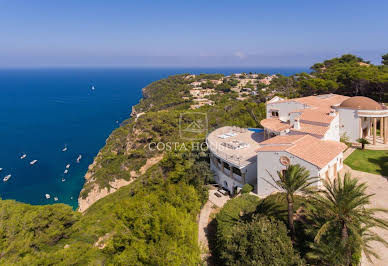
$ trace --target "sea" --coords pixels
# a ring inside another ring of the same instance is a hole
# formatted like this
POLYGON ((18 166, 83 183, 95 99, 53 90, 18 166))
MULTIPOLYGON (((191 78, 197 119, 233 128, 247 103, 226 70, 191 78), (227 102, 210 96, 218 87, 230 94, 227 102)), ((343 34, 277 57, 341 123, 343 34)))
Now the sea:
POLYGON ((305 68, 32 68, 30 69, 0 69, 0 169, 0 199, 10 199, 36 205, 63 203, 70 205, 75 210, 78 206, 78 197, 84 183, 84 176, 97 153, 104 145, 109 134, 130 116, 132 106, 138 103, 142 96, 141 89, 152 82, 175 74, 188 73, 198 74, 203 73, 222 73, 227 75, 232 73, 251 72, 288 75, 309 70, 305 68), (3 177, 12 175, 8 182, 3 182, 3 177), (66 175, 64 172, 67 164, 71 164, 66 175), (77 158, 80 154, 82 158, 77 164, 77 158), (34 165, 29 164, 34 160, 38 160, 34 165), (27 158, 19 159, 25 153, 27 158), (50 194, 50 199, 46 199, 46 194, 50 194))

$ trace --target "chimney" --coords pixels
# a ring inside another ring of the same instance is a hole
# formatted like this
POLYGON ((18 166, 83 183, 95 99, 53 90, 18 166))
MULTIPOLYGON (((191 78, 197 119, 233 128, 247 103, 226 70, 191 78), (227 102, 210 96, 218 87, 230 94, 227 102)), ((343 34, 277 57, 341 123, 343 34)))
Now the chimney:
POLYGON ((295 118, 293 126, 295 130, 296 129, 299 130, 300 128, 300 122, 299 118, 295 118))

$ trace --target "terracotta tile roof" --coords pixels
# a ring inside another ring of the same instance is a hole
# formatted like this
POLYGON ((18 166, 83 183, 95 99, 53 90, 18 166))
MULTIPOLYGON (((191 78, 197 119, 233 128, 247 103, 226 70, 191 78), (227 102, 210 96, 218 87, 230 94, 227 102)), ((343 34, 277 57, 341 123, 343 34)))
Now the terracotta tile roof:
POLYGON ((260 122, 263 127, 277 132, 285 130, 291 127, 289 123, 283 122, 276 118, 266 118, 268 119, 264 119, 260 122))
POLYGON ((304 109, 300 117, 300 120, 310 121, 314 122, 330 124, 330 122, 336 117, 334 116, 330 116, 328 112, 323 112, 323 110, 321 109, 304 109))
POLYGON ((272 145, 268 146, 264 146, 258 149, 257 152, 270 151, 283 151, 290 147, 290 145, 272 145))
POLYGON ((328 164, 332 160, 348 147, 343 143, 334 141, 328 141, 320 140, 311 136, 306 135, 302 141, 286 150, 288 152, 319 167, 322 168, 328 164))
POLYGON ((289 145, 294 143, 299 140, 304 136, 302 135, 287 135, 285 136, 277 136, 266 140, 260 143, 260 146, 264 145, 273 144, 287 144, 289 145))
POLYGON ((330 109, 332 105, 338 105, 342 103, 342 102, 350 97, 346 96, 333 94, 328 95, 312 96, 311 96, 293 99, 294 100, 301 103, 309 105, 311 107, 315 107, 327 109, 330 109))
POLYGON ((297 102, 308 105, 308 106, 312 107, 316 107, 328 110, 329 111, 332 105, 338 105, 342 103, 342 102, 350 97, 341 95, 334 94, 326 94, 328 95, 310 96, 299 98, 288 99, 280 101, 275 102, 275 103, 288 102, 293 102, 291 101, 297 102))
POLYGON ((275 118, 264 119, 262 122, 262 126, 271 130, 278 132, 290 128, 290 131, 308 134, 324 136, 328 130, 330 124, 335 117, 330 115, 330 111, 334 111, 331 106, 340 104, 340 103, 349 98, 349 97, 340 95, 330 94, 329 95, 313 96, 291 99, 275 102, 277 103, 294 101, 310 106, 305 109, 300 109, 292 111, 291 113, 301 113, 301 115, 299 116, 301 128, 297 130, 292 128, 291 126, 286 126, 288 123, 282 122, 275 118))
POLYGON ((323 137, 329 129, 329 126, 314 125, 314 124, 305 123, 301 121, 300 124, 300 129, 296 129, 292 128, 291 127, 290 132, 299 133, 309 134, 322 136, 323 137))
POLYGON ((297 138, 294 136, 279 136, 272 138, 277 140, 271 140, 272 145, 261 145, 266 143, 264 142, 260 143, 260 148, 256 151, 260 152, 275 151, 285 151, 306 161, 321 168, 325 166, 332 160, 347 148, 347 146, 341 142, 321 140, 318 139, 309 135, 304 135, 297 138), (277 145, 274 143, 282 143, 288 141, 286 140, 290 141, 288 145, 277 145), (293 138, 282 138, 280 137, 295 137, 293 138))
POLYGON ((342 102, 340 106, 342 108, 358 109, 365 110, 382 110, 383 106, 377 102, 370 98, 361 96, 354 96, 342 102))
POLYGON ((310 134, 324 136, 329 129, 329 125, 331 121, 334 117, 330 117, 326 118, 316 113, 316 120, 312 119, 314 114, 310 114, 302 117, 306 119, 301 119, 300 124, 300 129, 293 129, 289 123, 283 122, 276 118, 270 118, 262 120, 261 123, 262 126, 267 129, 278 132, 288 129, 292 132, 297 132, 306 134, 310 134), (329 120, 329 123, 325 122, 329 120), (307 121, 306 117, 309 119, 307 121))

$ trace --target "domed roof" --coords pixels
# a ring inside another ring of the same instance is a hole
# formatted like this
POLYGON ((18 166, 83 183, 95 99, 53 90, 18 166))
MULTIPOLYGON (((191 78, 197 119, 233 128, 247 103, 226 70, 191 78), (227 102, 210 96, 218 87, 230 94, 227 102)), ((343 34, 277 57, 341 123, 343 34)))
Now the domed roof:
POLYGON ((340 105, 340 107, 345 108, 355 109, 368 110, 382 110, 383 108, 379 103, 367 97, 357 96, 353 96, 355 97, 352 97, 343 101, 340 105))

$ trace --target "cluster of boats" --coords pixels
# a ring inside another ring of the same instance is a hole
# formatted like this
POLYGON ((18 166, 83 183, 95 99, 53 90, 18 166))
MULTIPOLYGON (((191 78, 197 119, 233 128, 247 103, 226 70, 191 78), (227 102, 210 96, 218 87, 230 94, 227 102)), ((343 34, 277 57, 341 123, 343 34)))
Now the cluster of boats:
MULTIPOLYGON (((3 182, 7 182, 12 176, 13 175, 9 174, 7 175, 3 178, 3 182)), ((39 161, 37 160, 32 160, 30 163, 30 165, 33 165, 37 163, 39 161)), ((20 159, 22 160, 26 158, 28 156, 24 153, 21 157, 20 155, 20 159)), ((4 168, 0 168, 0 173, 3 169, 4 168)))
MULTIPOLYGON (((12 176, 10 173, 3 178, 3 182, 7 182, 12 176)), ((64 174, 68 174, 70 166, 70 164, 67 164, 64 171, 64 174)), ((76 163, 80 163, 81 159, 82 159, 82 155, 81 154, 77 157, 76 162, 76 163)), ((27 154, 23 153, 20 157, 21 160, 25 159, 27 156, 27 154)), ((39 161, 35 159, 30 162, 30 165, 34 165, 39 161)), ((62 148, 62 152, 66 152, 68 149, 66 145, 65 145, 63 149, 62 148)), ((50 195, 48 194, 46 194, 46 198, 49 199, 50 197, 50 195)), ((62 178, 62 182, 64 182, 67 180, 64 178, 62 178)), ((54 197, 54 200, 56 201, 59 199, 56 197, 54 197)), ((0 173, 3 169, 4 168, 0 168, 0 173)))
MULTIPOLYGON (((3 182, 7 182, 12 176, 10 173, 3 178, 3 182)), ((70 164, 67 164, 65 167, 64 174, 68 174, 70 166, 70 164)), ((82 159, 82 155, 81 154, 77 157, 76 162, 76 163, 80 163, 81 159, 82 159)), ((27 154, 23 153, 20 157, 21 160, 25 159, 27 156, 27 154)), ((35 159, 35 160, 30 161, 30 165, 34 165, 39 161, 35 159)), ((66 152, 68 149, 66 145, 65 145, 61 152, 66 152)), ((51 198, 50 194, 45 194, 46 199, 50 199, 51 198)), ((60 180, 63 182, 67 181, 66 180, 64 177, 60 180)), ((54 197, 54 201, 58 201, 58 197, 54 197)), ((94 91, 95 89, 94 85, 93 87, 92 85, 91 90, 94 91)), ((2 172, 3 168, 0 168, 0 172, 2 172)), ((118 121, 115 122, 118 123, 118 121)), ((71 199, 73 198, 72 196, 71 199)))
MULTIPOLYGON (((50 194, 45 194, 46 199, 50 199, 51 198, 50 194)), ((58 201, 58 197, 54 197, 54 201, 58 201)))
MULTIPOLYGON (((65 167, 64 174, 68 174, 71 164, 67 164, 65 167)), ((81 159, 82 159, 82 155, 81 154, 77 157, 76 162, 76 163, 80 163, 81 159)), ((46 199, 50 199, 51 198, 50 194, 45 194, 46 199)), ((62 152, 66 152, 67 151, 67 147, 65 146, 62 150, 62 152)), ((67 181, 66 180, 66 179, 62 177, 61 180, 63 182, 67 181)), ((54 201, 58 201, 58 198, 56 197, 54 197, 54 201)))
MULTIPOLYGON (((65 167, 64 174, 67 174, 71 165, 69 164, 68 163, 65 167)), ((82 158, 82 155, 79 155, 76 160, 77 163, 79 163, 82 158)))

